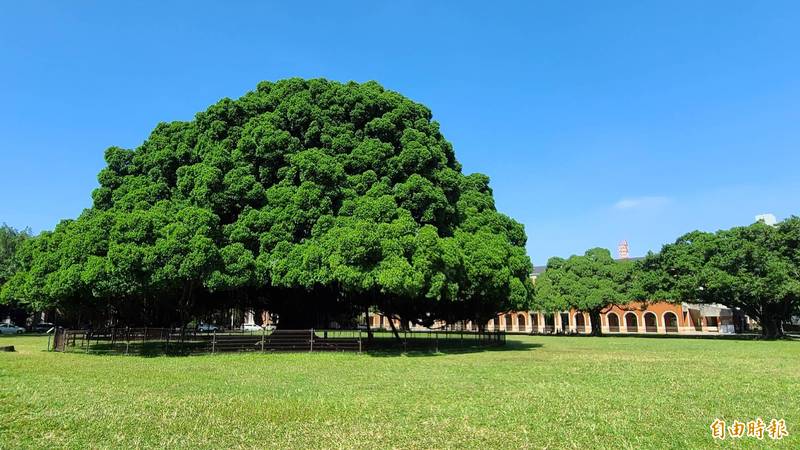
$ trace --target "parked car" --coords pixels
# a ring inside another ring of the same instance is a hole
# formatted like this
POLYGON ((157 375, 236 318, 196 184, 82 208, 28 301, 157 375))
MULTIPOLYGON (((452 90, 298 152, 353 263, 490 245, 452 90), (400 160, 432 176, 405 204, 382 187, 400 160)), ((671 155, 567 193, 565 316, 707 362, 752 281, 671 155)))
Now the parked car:
POLYGON ((40 333, 44 333, 48 331, 55 326, 54 325, 54 324, 47 322, 41 322, 37 324, 36 324, 31 327, 31 331, 34 332, 40 333))
POLYGON ((200 323, 197 328, 198 333, 199 332, 212 332, 219 331, 220 329, 217 325, 204 323, 200 323))
POLYGON ((243 324, 242 326, 242 330, 245 331, 262 331, 263 327, 254 323, 250 324, 243 324))
POLYGON ((0 334, 21 334, 25 332, 25 328, 17 326, 11 323, 2 323, 0 326, 0 334))

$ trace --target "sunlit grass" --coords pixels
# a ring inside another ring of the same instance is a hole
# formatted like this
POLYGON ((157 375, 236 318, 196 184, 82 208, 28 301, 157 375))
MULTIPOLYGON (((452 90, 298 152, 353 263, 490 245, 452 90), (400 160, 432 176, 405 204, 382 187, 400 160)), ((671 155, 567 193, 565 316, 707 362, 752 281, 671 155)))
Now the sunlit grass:
POLYGON ((748 420, 757 417, 786 419, 791 435, 780 442, 742 438, 736 447, 800 448, 800 342, 778 342, 675 339, 556 337, 510 337, 506 349, 444 354, 416 353, 349 354, 230 354, 183 357, 102 356, 45 352, 46 337, 3 337, 0 345, 16 345, 17 353, 0 353, 0 448, 178 447, 185 448, 433 447, 580 448, 686 448, 715 447, 707 427, 715 418, 748 420))

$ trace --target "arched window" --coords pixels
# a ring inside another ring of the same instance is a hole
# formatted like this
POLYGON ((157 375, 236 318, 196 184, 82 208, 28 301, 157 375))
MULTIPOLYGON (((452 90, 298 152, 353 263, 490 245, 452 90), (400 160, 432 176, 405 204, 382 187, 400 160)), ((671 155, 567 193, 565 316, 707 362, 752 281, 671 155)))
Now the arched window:
POLYGON ((499 325, 499 317, 495 317, 492 322, 493 330, 495 331, 499 330, 500 326, 499 325))
POLYGON ((627 332, 632 333, 638 333, 638 319, 635 313, 631 312, 627 312, 625 316, 626 328, 627 332))
POLYGON ((526 319, 524 314, 519 314, 517 318, 518 322, 518 330, 521 331, 525 331, 527 330, 526 319))
POLYGON ((581 333, 585 332, 585 320, 583 312, 576 312, 574 319, 577 333, 581 333))
POLYGON ((657 322, 657 318, 655 314, 651 312, 646 312, 644 315, 645 328, 645 332, 650 333, 655 333, 658 331, 657 322))
POLYGON ((618 332, 620 331, 619 324, 620 326, 619 319, 619 318, 616 313, 611 312, 606 315, 608 323, 608 326, 609 332, 618 332))
POLYGON ((505 325, 506 331, 511 331, 512 329, 513 320, 513 316, 510 314, 506 314, 505 317, 505 325))
POLYGON ((677 315, 671 312, 666 312, 663 317, 664 319, 665 329, 667 333, 678 333, 678 319, 677 315))

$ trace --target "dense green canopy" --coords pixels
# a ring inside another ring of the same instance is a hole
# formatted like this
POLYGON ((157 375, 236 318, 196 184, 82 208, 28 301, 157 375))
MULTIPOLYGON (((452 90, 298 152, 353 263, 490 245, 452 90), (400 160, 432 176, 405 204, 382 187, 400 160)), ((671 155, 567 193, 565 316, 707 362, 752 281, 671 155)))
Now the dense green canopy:
POLYGON ((17 230, 3 223, 0 227, 0 287, 16 273, 19 268, 19 263, 16 257, 17 251, 22 245, 24 241, 30 237, 30 229, 17 230))
POLYGON ((635 271, 635 263, 629 260, 618 261, 613 259, 609 250, 602 248, 594 248, 586 251, 584 255, 574 255, 567 259, 556 257, 550 259, 544 272, 536 280, 536 307, 545 311, 562 311, 572 309, 589 313, 591 321, 593 335, 600 335, 602 331, 600 324, 600 314, 606 309, 616 304, 622 305, 634 299, 632 284, 635 271))
POLYGON ((31 241, 21 250, 22 269, 2 288, 2 299, 40 308, 51 306, 88 308, 109 313, 124 321, 165 322, 177 310, 186 318, 197 311, 235 305, 262 305, 280 313, 282 325, 307 325, 309 311, 349 312, 375 307, 404 321, 473 320, 483 323, 499 311, 525 307, 531 298, 530 262, 525 252, 524 226, 496 211, 487 176, 479 174, 463 175, 450 143, 444 139, 429 109, 373 82, 344 84, 323 80, 292 79, 263 83, 237 100, 223 99, 188 122, 161 123, 137 149, 108 148, 91 209, 31 241))
POLYGON ((719 303, 738 308, 761 323, 763 336, 770 338, 783 336, 783 325, 800 306, 800 218, 792 217, 774 226, 759 223, 711 233, 697 231, 689 233, 677 239, 675 243, 664 246, 660 253, 650 255, 642 262, 643 269, 639 275, 642 287, 656 298, 667 298, 685 302, 719 303))

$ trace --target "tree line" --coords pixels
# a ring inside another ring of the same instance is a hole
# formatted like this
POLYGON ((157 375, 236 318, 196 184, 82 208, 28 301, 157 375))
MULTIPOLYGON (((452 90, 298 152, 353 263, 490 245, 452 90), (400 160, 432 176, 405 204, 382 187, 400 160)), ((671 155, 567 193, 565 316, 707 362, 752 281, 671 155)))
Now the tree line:
POLYGON ((590 314, 593 335, 601 334, 599 315, 615 305, 623 305, 632 301, 650 302, 655 301, 698 303, 717 303, 741 310, 760 324, 762 335, 767 338, 784 337, 784 325, 795 315, 800 315, 800 217, 791 217, 773 226, 761 222, 714 232, 691 231, 665 246, 657 253, 650 253, 641 260, 614 260, 608 250, 599 248, 589 250, 584 255, 550 259, 544 272, 536 281, 535 306, 544 310, 567 310, 573 308, 590 314))
POLYGON ((14 274, 3 280, 0 301, 33 310, 56 309, 72 322, 110 320, 117 324, 176 325, 207 313, 233 307, 261 307, 279 315, 279 327, 309 327, 335 320, 342 322, 375 309, 404 323, 432 324, 435 320, 485 323, 499 311, 529 307, 534 289, 528 275, 533 267, 525 251, 526 235, 522 225, 496 210, 487 175, 463 174, 451 144, 444 138, 429 109, 375 83, 341 83, 320 79, 292 79, 263 83, 237 100, 224 99, 196 115, 194 120, 159 124, 141 146, 131 149, 112 147, 105 151, 106 167, 100 171, 91 209, 25 242, 16 250, 14 274))
POLYGON ((600 314, 612 305, 644 299, 719 303, 738 308, 761 323, 765 337, 783 336, 783 323, 799 309, 800 219, 792 217, 773 227, 761 223, 710 233, 694 231, 639 261, 615 261, 606 249, 591 249, 581 256, 551 259, 534 288, 523 225, 497 211, 487 175, 463 174, 451 144, 444 138, 429 109, 377 84, 294 79, 262 83, 239 99, 223 99, 189 120, 159 124, 137 149, 107 148, 90 209, 34 237, 6 226, 0 229, 0 303, 37 311, 57 309, 66 322, 171 326, 227 308, 266 308, 277 315, 283 328, 324 326, 332 321, 354 324, 354 318, 376 310, 404 324, 471 321, 481 326, 501 312, 530 309, 565 310, 572 308, 589 313, 595 334, 600 334, 600 314))

